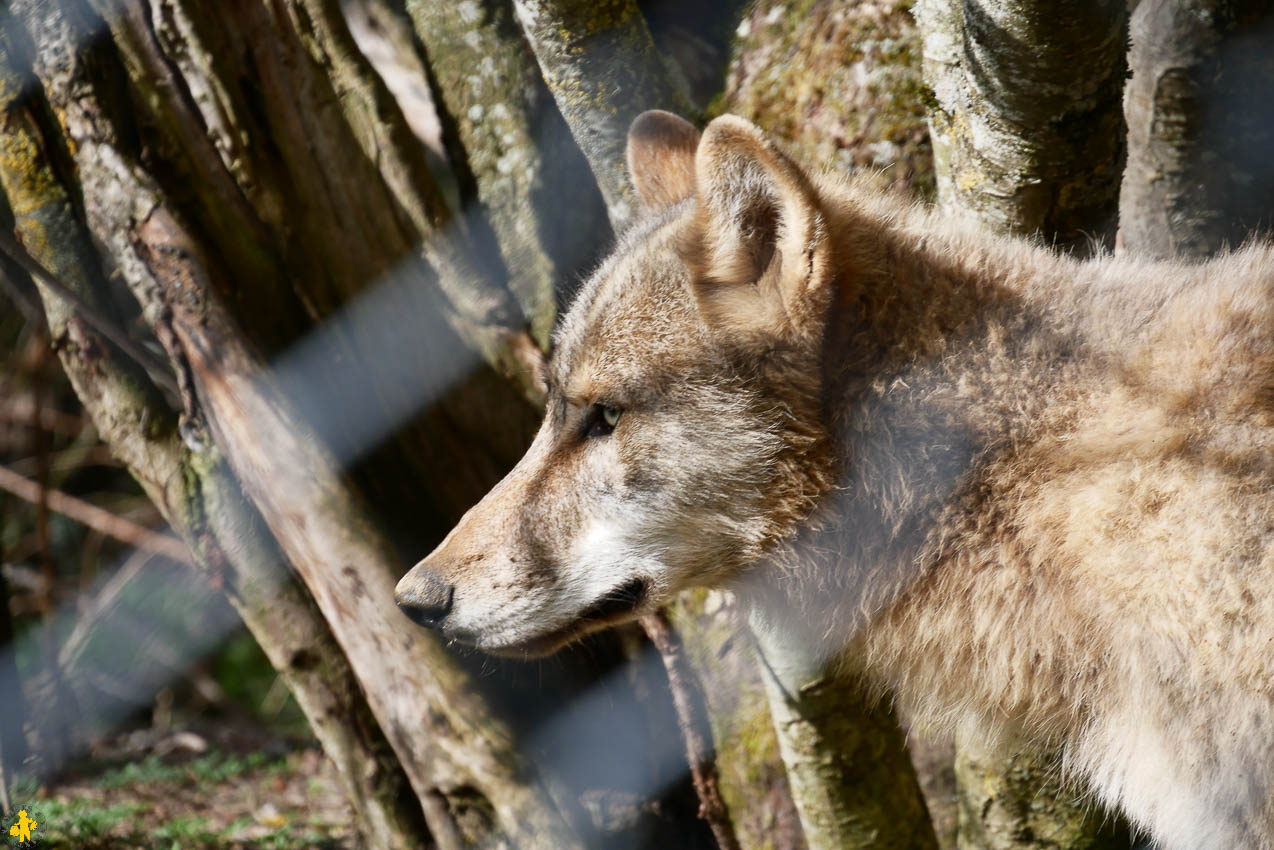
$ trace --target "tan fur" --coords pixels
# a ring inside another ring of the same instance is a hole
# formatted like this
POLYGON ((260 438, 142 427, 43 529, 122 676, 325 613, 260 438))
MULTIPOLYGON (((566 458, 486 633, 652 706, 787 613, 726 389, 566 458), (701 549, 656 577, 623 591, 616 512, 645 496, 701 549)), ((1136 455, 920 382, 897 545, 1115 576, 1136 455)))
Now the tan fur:
POLYGON ((693 169, 694 181, 670 179, 642 198, 650 212, 587 285, 559 328, 545 425, 526 458, 399 587, 408 594, 426 572, 455 586, 455 606, 443 629, 488 650, 538 652, 663 602, 684 587, 732 581, 760 605, 795 608, 789 626, 825 642, 829 657, 880 680, 910 713, 941 728, 958 725, 1063 747, 1065 766, 1147 828, 1163 848, 1274 848, 1274 251, 1258 244, 1202 266, 1107 258, 1081 263, 865 191, 837 177, 810 178, 750 124, 729 116, 711 123, 690 162, 685 129, 668 116, 648 120, 636 168, 693 169), (624 410, 614 433, 584 436, 598 404, 624 410), (618 593, 638 593, 626 610, 618 593))

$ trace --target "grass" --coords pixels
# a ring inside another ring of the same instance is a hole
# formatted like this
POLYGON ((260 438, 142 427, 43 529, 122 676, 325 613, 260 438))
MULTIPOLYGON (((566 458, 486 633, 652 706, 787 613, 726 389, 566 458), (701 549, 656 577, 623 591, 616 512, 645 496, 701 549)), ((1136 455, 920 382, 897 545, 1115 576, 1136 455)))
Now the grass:
MULTIPOLYGON (((321 779, 308 773, 316 762, 297 751, 276 759, 259 752, 244 755, 216 752, 185 762, 169 762, 155 755, 73 781, 51 798, 42 798, 29 783, 15 784, 15 797, 37 822, 38 847, 83 850, 223 850, 248 847, 263 850, 341 850, 350 846, 348 810, 318 816, 304 801, 333 793, 321 779)), ((5 831, 12 819, 0 825, 5 831)))
POLYGON ((263 753, 252 753, 245 756, 214 753, 183 764, 168 764, 160 756, 152 755, 144 759, 104 773, 96 782, 99 787, 108 790, 140 785, 149 785, 168 782, 190 781, 208 783, 219 783, 253 771, 262 770, 270 772, 286 769, 286 762, 277 759, 273 765, 263 753))
POLYGON ((233 846, 249 846, 263 850, 295 850, 337 848, 341 846, 338 841, 307 824, 284 825, 245 841, 244 835, 259 825, 250 818, 241 818, 219 828, 213 826, 207 817, 192 815, 177 816, 159 824, 149 823, 145 817, 148 807, 141 803, 126 803, 102 807, 82 798, 66 802, 46 800, 31 804, 31 812, 38 817, 39 826, 36 831, 41 847, 87 850, 213 850, 233 846))
MULTIPOLYGON (((62 801, 50 799, 33 801, 16 808, 29 811, 38 824, 33 837, 38 838, 43 846, 62 847, 73 847, 91 846, 93 842, 114 832, 119 825, 135 817, 145 808, 144 804, 135 802, 118 804, 104 807, 85 800, 62 801)), ((6 828, 12 819, 5 820, 6 828)))

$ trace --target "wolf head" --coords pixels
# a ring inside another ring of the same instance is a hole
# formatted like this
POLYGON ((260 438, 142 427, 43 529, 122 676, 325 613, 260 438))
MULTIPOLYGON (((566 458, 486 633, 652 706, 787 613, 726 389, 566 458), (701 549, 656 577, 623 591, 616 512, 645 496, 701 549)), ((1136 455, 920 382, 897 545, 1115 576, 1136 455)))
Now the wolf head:
POLYGON ((547 398, 545 421, 524 458, 397 587, 397 603, 413 620, 487 652, 523 655, 545 654, 574 639, 657 607, 687 586, 721 584, 761 561, 768 548, 794 531, 829 485, 820 351, 835 268, 823 205, 812 181, 753 125, 733 116, 717 118, 701 136, 690 124, 665 112, 646 112, 629 129, 627 164, 644 215, 587 283, 561 323, 546 374, 547 398))

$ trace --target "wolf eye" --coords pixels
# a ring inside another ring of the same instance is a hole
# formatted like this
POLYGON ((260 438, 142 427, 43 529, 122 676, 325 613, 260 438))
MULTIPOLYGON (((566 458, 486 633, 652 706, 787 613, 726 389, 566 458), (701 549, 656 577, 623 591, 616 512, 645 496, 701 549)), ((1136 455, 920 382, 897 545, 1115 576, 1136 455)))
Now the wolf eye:
POLYGON ((622 408, 606 405, 595 405, 589 419, 586 429, 586 437, 593 437, 605 436, 613 432, 622 414, 622 408))

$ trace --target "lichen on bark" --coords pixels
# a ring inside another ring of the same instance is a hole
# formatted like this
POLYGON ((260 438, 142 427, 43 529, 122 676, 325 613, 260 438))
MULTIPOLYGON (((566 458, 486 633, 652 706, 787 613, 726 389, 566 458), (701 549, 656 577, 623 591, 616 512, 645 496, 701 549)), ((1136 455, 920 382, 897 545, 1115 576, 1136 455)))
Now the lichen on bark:
POLYGON ((1120 104, 1125 64, 1126 0, 1086 0, 1080 4, 1058 0, 916 0, 914 11, 924 37, 924 72, 932 98, 929 118, 937 166, 938 204, 952 213, 978 221, 999 232, 1041 236, 1058 247, 1087 252, 1094 241, 1112 237, 1124 154, 1120 104))
POLYGON ((455 167, 463 170, 461 185, 477 197, 462 196, 466 216, 480 215, 489 220, 509 274, 509 286, 528 316, 535 339, 545 348, 559 309, 577 272, 610 238, 604 207, 587 166, 542 79, 514 18, 510 0, 467 0, 457 3, 407 0, 405 8, 424 47, 447 131, 454 130, 455 167))
POLYGON ((517 17, 536 57, 541 73, 576 141, 588 161, 605 202, 613 228, 620 230, 634 217, 635 209, 623 162, 628 126, 644 110, 657 108, 692 116, 690 104, 673 80, 666 65, 657 52, 648 29, 635 0, 513 0, 517 17))
POLYGON ((725 88, 710 111, 740 114, 782 139, 801 162, 816 168, 830 168, 857 174, 879 188, 932 198, 933 175, 920 66, 921 36, 909 12, 910 0, 880 0, 851 4, 820 0, 800 0, 790 3, 766 0, 754 6, 738 26, 725 88))
POLYGON ((1080 847, 1095 850, 1127 850, 1134 841, 1126 822, 1103 812, 1094 801, 1084 800, 1082 787, 1061 776, 1055 758, 1029 748, 1005 754, 990 750, 976 740, 964 738, 957 755, 956 771, 964 786, 959 797, 958 850, 1073 850, 1080 847))

